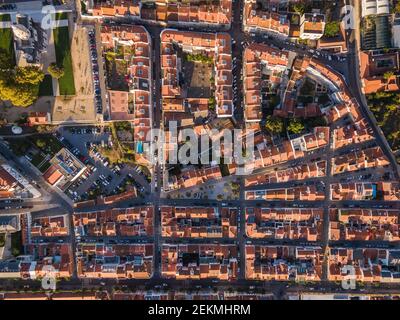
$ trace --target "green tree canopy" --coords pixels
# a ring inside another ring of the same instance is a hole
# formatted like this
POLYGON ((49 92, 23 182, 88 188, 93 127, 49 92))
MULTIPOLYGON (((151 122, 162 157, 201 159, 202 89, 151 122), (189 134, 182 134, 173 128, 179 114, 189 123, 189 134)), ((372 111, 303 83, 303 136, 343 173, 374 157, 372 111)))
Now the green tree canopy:
POLYGON ((296 3, 293 5, 293 9, 295 12, 300 14, 300 15, 304 14, 305 10, 305 4, 300 2, 301 3, 296 3))
POLYGON ((61 78, 64 74, 64 68, 59 66, 55 63, 51 63, 48 67, 47 70, 50 75, 54 78, 57 79, 61 78))
POLYGON ((36 142, 36 146, 41 149, 42 149, 46 146, 46 142, 42 139, 37 139, 36 142))
POLYGON ((394 76, 394 72, 392 71, 388 71, 384 73, 383 78, 387 81, 392 77, 394 76))
POLYGON ((0 80, 0 100, 7 100, 11 102, 14 106, 27 107, 31 105, 36 101, 38 94, 38 85, 24 84, 19 84, 12 80, 8 81, 0 80))
POLYGON ((287 129, 290 133, 296 134, 300 133, 304 130, 304 126, 302 122, 298 119, 297 118, 293 118, 291 119, 290 120, 287 129))
POLYGON ((26 67, 17 67, 15 70, 15 74, 14 78, 16 83, 21 84, 31 84, 35 85, 40 83, 44 78, 44 73, 36 66, 28 66, 26 67))
POLYGON ((340 31, 340 22, 338 21, 332 21, 325 24, 324 36, 327 37, 334 37, 338 35, 340 31))
POLYGON ((280 118, 269 116, 267 116, 265 126, 266 130, 274 134, 279 134, 283 132, 284 131, 284 127, 283 120, 280 118))
POLYGON ((397 2, 397 3, 394 9, 394 13, 400 13, 400 2, 397 2))
MULTIPOLYGON (((10 101, 14 106, 27 107, 33 104, 36 100, 38 96, 39 88, 40 83, 44 80, 44 73, 36 66, 18 67, 12 68, 11 65, 7 65, 8 70, 2 69, 0 73, 0 99, 3 100, 10 101)), ((3 58, 3 63, 8 64, 7 59, 0 50, 0 65, 3 58)))

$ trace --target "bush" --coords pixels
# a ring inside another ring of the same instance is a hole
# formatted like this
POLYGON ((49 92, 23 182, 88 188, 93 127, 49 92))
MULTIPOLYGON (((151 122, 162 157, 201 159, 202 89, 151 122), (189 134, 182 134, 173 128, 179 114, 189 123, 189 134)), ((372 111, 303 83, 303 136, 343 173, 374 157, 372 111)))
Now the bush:
POLYGON ((36 142, 36 146, 41 149, 45 148, 46 144, 46 142, 44 140, 40 139, 39 138, 36 142))
POLYGON ((283 133, 284 129, 284 124, 282 119, 280 118, 275 117, 271 116, 267 116, 265 126, 266 130, 273 134, 279 134, 283 133))
POLYGON ((300 120, 296 118, 292 118, 291 120, 290 118, 289 124, 287 128, 287 129, 290 133, 297 134, 301 133, 304 129, 304 125, 303 124, 300 120))
POLYGON ((48 72, 53 78, 58 79, 64 76, 64 68, 60 66, 59 67, 56 63, 52 63, 48 66, 47 70, 48 72))
POLYGON ((33 104, 37 99, 39 90, 39 86, 44 77, 43 73, 37 66, 30 66, 26 67, 17 67, 13 69, 2 70, 2 76, 0 80, 0 100, 10 101, 14 106, 27 107, 33 104))
POLYGON ((326 23, 325 27, 324 36, 330 38, 330 37, 334 37, 338 35, 340 31, 340 22, 338 21, 332 21, 327 23, 326 23))

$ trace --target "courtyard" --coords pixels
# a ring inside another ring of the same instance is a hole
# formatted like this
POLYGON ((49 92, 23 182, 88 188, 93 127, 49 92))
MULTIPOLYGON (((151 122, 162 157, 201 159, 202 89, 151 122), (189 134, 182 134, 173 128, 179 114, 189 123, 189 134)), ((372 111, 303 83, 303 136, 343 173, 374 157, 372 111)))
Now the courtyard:
POLYGON ((215 80, 214 75, 214 66, 213 62, 210 58, 206 56, 201 54, 193 55, 189 55, 185 54, 183 59, 182 72, 184 80, 183 86, 187 89, 187 97, 192 98, 210 98, 212 94, 215 80), (202 59, 198 57, 203 57, 202 59), (189 58, 194 57, 196 58, 189 58))

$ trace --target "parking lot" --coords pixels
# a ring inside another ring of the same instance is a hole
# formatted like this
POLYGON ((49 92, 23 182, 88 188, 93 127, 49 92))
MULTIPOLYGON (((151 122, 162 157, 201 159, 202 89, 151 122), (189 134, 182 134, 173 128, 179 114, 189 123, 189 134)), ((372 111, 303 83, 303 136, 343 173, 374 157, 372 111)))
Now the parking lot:
POLYGON ((88 170, 76 181, 67 189, 66 194, 75 201, 82 201, 96 198, 99 195, 108 195, 117 194, 123 192, 128 185, 136 187, 139 195, 150 191, 150 186, 140 168, 125 164, 111 165, 106 158, 102 157, 97 150, 96 146, 107 145, 110 141, 111 134, 108 127, 94 126, 90 127, 62 127, 58 129, 59 138, 76 156, 88 166, 88 170))
POLYGON ((94 88, 93 88, 95 95, 95 103, 96 113, 101 115, 103 110, 102 105, 102 101, 100 83, 99 69, 98 60, 98 56, 96 44, 96 39, 94 30, 90 30, 92 31, 88 31, 88 35, 90 50, 91 61, 93 78, 93 84, 94 88))

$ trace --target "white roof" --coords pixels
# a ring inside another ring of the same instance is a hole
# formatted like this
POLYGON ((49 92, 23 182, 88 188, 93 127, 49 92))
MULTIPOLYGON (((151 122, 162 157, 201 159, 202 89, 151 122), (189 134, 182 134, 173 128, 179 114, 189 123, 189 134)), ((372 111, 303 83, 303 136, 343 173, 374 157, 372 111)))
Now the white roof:
POLYGON ((389 6, 389 0, 362 0, 362 17, 364 17, 370 15, 388 14, 390 13, 389 6))

